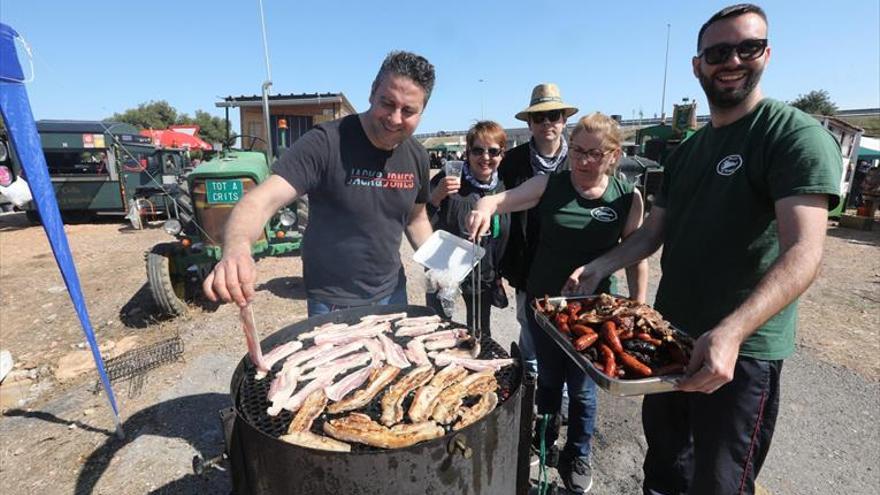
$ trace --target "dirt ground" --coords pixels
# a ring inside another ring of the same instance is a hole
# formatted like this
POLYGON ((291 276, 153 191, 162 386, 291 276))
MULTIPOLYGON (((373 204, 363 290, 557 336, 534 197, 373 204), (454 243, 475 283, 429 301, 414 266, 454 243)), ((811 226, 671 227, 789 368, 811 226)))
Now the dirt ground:
MULTIPOLYGON (((29 226, 22 213, 0 215, 0 346, 13 354, 16 367, 0 388, 4 416, 0 420, 0 487, 16 487, 12 492, 77 493, 213 492, 223 487, 186 474, 188 467, 170 463, 139 471, 138 457, 123 446, 107 447, 113 427, 103 395, 90 393, 97 379, 93 369, 63 380, 58 372, 71 371, 87 352, 82 332, 42 228, 29 226), (107 469, 124 467, 131 462, 131 479, 102 476, 107 469), (43 419, 3 429, 3 423, 21 417, 43 419), (160 481, 179 471, 172 484, 160 481), (155 469, 165 472, 155 477, 155 469)), ((142 346, 177 334, 184 340, 186 367, 174 365, 153 371, 141 394, 117 385, 128 432, 139 436, 140 448, 173 449, 186 446, 151 445, 147 435, 157 422, 169 428, 162 436, 180 435, 198 451, 219 453, 218 437, 208 434, 203 438, 175 430, 199 425, 216 430, 216 418, 198 416, 187 427, 175 423, 195 410, 215 411, 225 406, 232 369, 245 350, 233 308, 196 301, 187 316, 171 320, 158 319, 147 289, 143 253, 154 245, 171 239, 157 226, 138 232, 116 222, 65 226, 92 321, 105 358, 135 346, 142 346), (186 401, 174 401, 188 390, 200 392, 186 401), (182 370, 204 370, 204 376, 182 370)), ((828 364, 849 369, 875 385, 880 382, 880 225, 875 221, 873 232, 842 229, 830 222, 821 276, 801 300, 798 345, 828 364)), ((306 317, 300 260, 296 255, 259 261, 260 282, 255 307, 263 335, 306 317)), ((421 305, 424 295, 419 284, 410 284, 410 301, 421 305)), ((651 279, 656 280, 657 263, 653 263, 651 279)))

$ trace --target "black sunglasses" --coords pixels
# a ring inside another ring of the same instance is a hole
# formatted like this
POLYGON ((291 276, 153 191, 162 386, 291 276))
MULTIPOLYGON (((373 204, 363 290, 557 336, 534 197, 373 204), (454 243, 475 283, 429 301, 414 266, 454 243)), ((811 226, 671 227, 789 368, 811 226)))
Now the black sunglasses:
POLYGON ((552 111, 538 112, 529 113, 529 117, 532 123, 539 124, 547 120, 551 122, 557 122, 561 117, 563 113, 559 110, 550 110, 552 111))
POLYGON ((758 58, 763 55, 767 47, 767 39, 749 39, 736 44, 721 43, 705 48, 698 53, 697 57, 703 57, 707 64, 714 65, 723 63, 729 59, 734 50, 741 61, 750 61, 758 58))
POLYGON ((490 148, 486 149, 481 147, 472 147, 469 151, 472 156, 479 157, 483 156, 484 153, 488 153, 489 156, 493 158, 497 157, 501 155, 503 151, 501 148, 495 147, 490 148))

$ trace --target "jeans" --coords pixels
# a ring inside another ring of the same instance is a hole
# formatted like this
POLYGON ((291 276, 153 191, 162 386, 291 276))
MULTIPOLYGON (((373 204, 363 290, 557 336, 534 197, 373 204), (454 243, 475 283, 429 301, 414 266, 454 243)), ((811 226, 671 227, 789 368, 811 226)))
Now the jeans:
POLYGON ((532 336, 528 329, 529 325, 526 314, 532 310, 529 307, 529 299, 525 291, 521 291, 516 289, 516 317, 520 327, 519 346, 526 372, 536 375, 538 372, 538 367, 535 346, 532 336))
MULTIPOLYGON (((563 386, 567 386, 569 399, 568 412, 568 427, 567 442, 561 455, 568 457, 589 457, 591 452, 591 442, 594 430, 597 405, 596 386, 586 373, 573 363, 552 339, 544 332, 536 321, 532 312, 527 311, 528 331, 535 345, 538 371, 538 383, 536 400, 539 414, 559 414, 561 410, 563 386)), ((557 439, 550 437, 546 441, 553 442, 557 439)))
POLYGON ((369 305, 381 305, 408 304, 405 273, 401 267, 397 285, 391 294, 373 303, 345 305, 339 305, 328 303, 311 298, 307 298, 307 311, 309 317, 324 315, 333 311, 342 310, 369 305))

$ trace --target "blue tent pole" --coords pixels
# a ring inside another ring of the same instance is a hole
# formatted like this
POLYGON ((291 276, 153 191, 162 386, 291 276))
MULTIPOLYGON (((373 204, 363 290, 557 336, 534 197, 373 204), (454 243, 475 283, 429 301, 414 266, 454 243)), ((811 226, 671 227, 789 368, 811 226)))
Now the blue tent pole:
POLYGON ((24 78, 15 49, 15 40, 19 35, 10 27, 0 22, 0 111, 6 124, 11 144, 20 161, 31 190, 34 202, 84 333, 89 344, 102 383, 112 410, 117 434, 122 439, 124 435, 114 394, 98 347, 66 236, 38 134, 31 110, 26 90, 22 82, 24 78))

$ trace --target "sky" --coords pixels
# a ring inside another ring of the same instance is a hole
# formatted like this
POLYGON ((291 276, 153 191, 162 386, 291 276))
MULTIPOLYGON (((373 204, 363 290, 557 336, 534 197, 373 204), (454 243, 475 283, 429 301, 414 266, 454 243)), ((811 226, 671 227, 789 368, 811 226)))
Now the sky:
MULTIPOLYGON (((664 111, 671 116, 673 103, 695 97, 699 114, 709 113, 705 98, 691 68, 699 27, 716 11, 733 2, 712 0, 614 1, 574 0, 442 1, 331 1, 263 0, 274 94, 342 92, 359 112, 367 109, 370 85, 386 53, 400 48, 421 54, 436 66, 437 82, 417 133, 467 129, 476 119, 492 119, 509 128, 524 125, 512 116, 527 106, 532 88, 540 82, 556 82, 565 101, 578 107, 583 115, 594 110, 628 119, 661 114, 668 24, 670 36, 664 111)), ((135 3, 122 0, 0 0, 0 20, 16 29, 33 49, 34 80, 27 84, 35 119, 101 119, 152 100, 166 100, 180 112, 192 115, 198 109, 223 117, 215 103, 227 95, 256 95, 267 76, 257 0, 155 0, 135 3)), ((822 2, 768 0, 760 3, 769 16, 771 60, 761 82, 765 95, 787 102, 812 90, 825 89, 841 109, 880 107, 880 0, 841 0, 822 2)), ((237 110, 230 113, 237 128, 237 110)))

